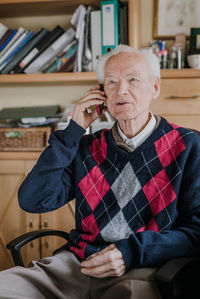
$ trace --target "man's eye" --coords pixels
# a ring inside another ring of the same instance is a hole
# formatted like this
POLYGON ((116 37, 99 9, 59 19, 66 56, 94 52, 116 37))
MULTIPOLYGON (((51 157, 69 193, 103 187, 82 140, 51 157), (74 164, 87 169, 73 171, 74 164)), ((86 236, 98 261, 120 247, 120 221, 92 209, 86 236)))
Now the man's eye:
POLYGON ((115 84, 117 82, 113 80, 110 80, 109 83, 111 84, 115 84))
POLYGON ((133 82, 138 80, 137 79, 133 77, 129 79, 129 82, 133 82))

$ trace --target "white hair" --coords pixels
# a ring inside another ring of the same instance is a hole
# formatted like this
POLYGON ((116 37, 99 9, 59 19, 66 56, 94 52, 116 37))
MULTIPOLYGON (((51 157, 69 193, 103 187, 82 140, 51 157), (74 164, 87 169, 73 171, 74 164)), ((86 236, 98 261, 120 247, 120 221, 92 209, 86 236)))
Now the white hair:
POLYGON ((96 68, 96 72, 98 80, 101 84, 104 82, 104 72, 106 63, 110 57, 111 57, 120 53, 120 52, 124 52, 135 53, 139 54, 144 57, 149 65, 150 71, 150 72, 153 76, 161 78, 160 77, 160 65, 158 57, 155 54, 141 50, 138 50, 132 47, 125 45, 118 45, 115 49, 111 51, 107 54, 103 55, 98 61, 96 68))

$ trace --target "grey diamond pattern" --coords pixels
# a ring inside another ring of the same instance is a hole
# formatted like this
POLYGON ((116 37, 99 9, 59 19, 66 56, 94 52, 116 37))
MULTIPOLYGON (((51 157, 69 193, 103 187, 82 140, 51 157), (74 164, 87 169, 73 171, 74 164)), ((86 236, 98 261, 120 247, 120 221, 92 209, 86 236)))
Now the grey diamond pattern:
POLYGON ((120 210, 110 222, 105 226, 101 232, 101 234, 103 238, 106 242, 114 242, 121 239, 128 238, 129 236, 129 235, 133 234, 133 232, 127 223, 126 219, 125 219, 122 211, 120 210))
POLYGON ((126 206, 129 201, 139 192, 142 188, 138 179, 132 167, 130 162, 128 162, 125 166, 121 173, 118 176, 115 181, 112 185, 111 188, 116 198, 121 209, 125 206, 126 206))

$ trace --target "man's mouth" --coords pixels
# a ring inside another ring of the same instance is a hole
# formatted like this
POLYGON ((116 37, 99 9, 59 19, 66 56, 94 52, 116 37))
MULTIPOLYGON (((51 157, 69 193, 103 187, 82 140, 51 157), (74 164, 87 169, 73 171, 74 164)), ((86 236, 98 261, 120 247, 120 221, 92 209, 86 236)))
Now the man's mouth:
POLYGON ((119 102, 115 104, 119 105, 122 105, 131 104, 128 102, 119 102))

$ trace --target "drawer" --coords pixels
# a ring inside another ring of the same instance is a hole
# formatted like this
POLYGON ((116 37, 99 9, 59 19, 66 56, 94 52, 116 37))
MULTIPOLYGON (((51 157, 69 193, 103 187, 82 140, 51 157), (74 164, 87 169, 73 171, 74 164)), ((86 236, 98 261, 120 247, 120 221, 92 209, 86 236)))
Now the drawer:
POLYGON ((26 161, 20 160, 0 160, 0 174, 22 174, 26 175, 33 167, 36 162, 35 160, 26 161))
POLYGON ((186 128, 190 128, 192 129, 199 130, 200 132, 200 116, 193 115, 195 116, 189 115, 161 115, 164 117, 170 122, 186 128))
POLYGON ((161 79, 161 90, 160 95, 157 99, 152 101, 151 106, 151 110, 156 114, 184 114, 191 115, 195 114, 200 115, 200 78, 195 78, 187 79, 183 78, 177 79, 161 79))

